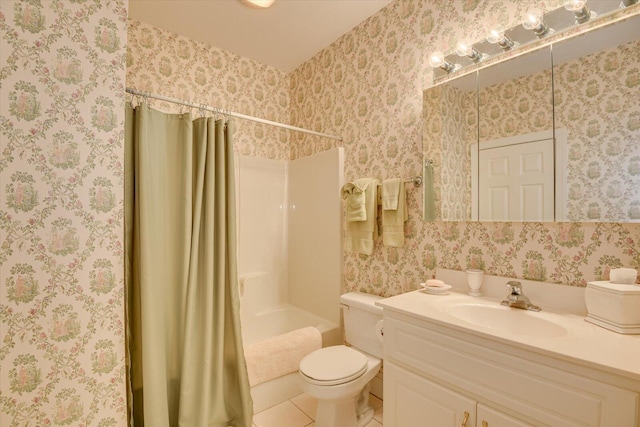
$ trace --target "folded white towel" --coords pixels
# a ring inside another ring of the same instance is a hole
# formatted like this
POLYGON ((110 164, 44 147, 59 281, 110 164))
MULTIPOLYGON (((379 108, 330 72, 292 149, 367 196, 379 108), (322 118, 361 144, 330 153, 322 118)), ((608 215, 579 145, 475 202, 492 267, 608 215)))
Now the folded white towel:
POLYGON ((399 178, 393 178, 391 179, 383 180, 381 185, 382 203, 382 210, 394 210, 398 209, 398 203, 400 192, 400 185, 403 181, 399 178))
POLYGON ((320 332, 317 328, 310 326, 245 346, 244 350, 250 386, 256 385, 298 370, 300 361, 308 354, 322 347, 322 338, 320 332))
POLYGON ((396 247, 404 247, 404 223, 408 218, 408 214, 406 206, 406 191, 404 182, 400 182, 400 188, 398 200, 398 205, 396 210, 382 210, 382 231, 383 243, 385 246, 396 247))
POLYGON ((366 221, 365 194, 366 185, 364 188, 356 183, 358 181, 348 183, 343 186, 341 191, 342 199, 346 199, 346 219, 348 222, 361 221, 366 221))
POLYGON ((374 243, 374 237, 377 232, 377 184, 380 182, 374 178, 363 178, 353 182, 355 185, 364 190, 365 198, 366 220, 354 222, 352 221, 346 221, 345 229, 344 250, 347 252, 355 252, 370 255, 373 253, 374 243))

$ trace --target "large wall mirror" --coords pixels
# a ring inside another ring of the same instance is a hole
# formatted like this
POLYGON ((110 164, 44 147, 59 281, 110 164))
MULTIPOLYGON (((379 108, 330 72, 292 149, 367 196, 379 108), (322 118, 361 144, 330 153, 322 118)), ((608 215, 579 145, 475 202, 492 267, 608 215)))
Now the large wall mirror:
POLYGON ((445 221, 509 221, 640 222, 640 14, 630 18, 594 29, 582 35, 561 41, 431 87, 424 92, 423 145, 425 160, 433 162, 435 219, 445 221))

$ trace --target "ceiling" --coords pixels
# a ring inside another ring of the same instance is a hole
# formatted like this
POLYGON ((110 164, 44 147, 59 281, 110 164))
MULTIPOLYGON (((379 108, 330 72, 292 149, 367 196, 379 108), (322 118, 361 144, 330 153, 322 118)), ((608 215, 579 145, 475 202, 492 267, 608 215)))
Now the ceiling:
POLYGON ((373 14, 388 4, 393 0, 276 0, 272 7, 265 9, 250 8, 240 0, 129 0, 129 18, 134 19, 243 56, 288 72, 293 70, 373 14))

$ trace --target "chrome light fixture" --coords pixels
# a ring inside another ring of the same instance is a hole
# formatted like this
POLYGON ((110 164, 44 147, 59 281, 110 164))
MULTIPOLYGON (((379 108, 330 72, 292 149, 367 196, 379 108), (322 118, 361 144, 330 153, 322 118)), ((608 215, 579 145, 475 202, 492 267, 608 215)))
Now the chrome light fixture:
MULTIPOLYGON (((587 0, 562 0, 560 7, 545 12, 542 8, 532 7, 524 17, 523 22, 507 30, 498 24, 486 35, 486 41, 479 41, 475 43, 469 43, 468 39, 463 39, 455 46, 455 50, 445 55, 441 52, 434 52, 428 59, 429 65, 434 68, 434 81, 442 80, 461 69, 477 66, 481 63, 525 45, 536 43, 544 43, 544 39, 552 34, 556 35, 564 33, 583 23, 594 20, 598 20, 612 14, 620 12, 624 16, 622 9, 639 5, 640 0, 610 0, 593 2, 592 7, 596 10, 592 10, 587 5, 587 0), (486 42, 496 44, 503 50, 487 45, 486 42), (465 56, 469 59, 459 60, 465 56), (567 10, 572 13, 567 15, 567 10)), ((238 0, 245 2, 249 0, 238 0)))
POLYGON ((589 21, 593 15, 586 4, 588 0, 566 0, 564 3, 564 8, 569 11, 573 12, 575 16, 575 20, 576 24, 581 24, 589 21))
POLYGON ((497 44, 505 51, 512 49, 515 46, 514 41, 501 30, 497 29, 492 29, 489 33, 486 38, 488 42, 493 44, 497 44))
POLYGON ((258 8, 266 9, 272 6, 275 0, 242 0, 245 4, 251 7, 258 8))
POLYGON ((482 60, 482 54, 477 50, 470 44, 465 41, 461 41, 457 43, 455 51, 457 55, 461 57, 466 56, 475 63, 482 60))
POLYGON ((526 16, 525 20, 522 25, 526 30, 531 30, 535 33, 538 38, 542 38, 548 34, 549 34, 550 30, 549 26, 545 23, 543 19, 544 15, 542 11, 535 9, 529 11, 526 16))
POLYGON ((429 58, 429 65, 434 68, 442 68, 445 72, 449 73, 455 70, 456 66, 446 60, 444 54, 440 51, 434 51, 429 58))

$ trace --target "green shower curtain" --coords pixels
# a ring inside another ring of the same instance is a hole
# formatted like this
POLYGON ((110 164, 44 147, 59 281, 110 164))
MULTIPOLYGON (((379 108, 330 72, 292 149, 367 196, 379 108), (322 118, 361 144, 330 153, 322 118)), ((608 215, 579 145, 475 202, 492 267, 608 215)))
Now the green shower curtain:
POLYGON ((192 119, 190 114, 166 114, 143 105, 126 107, 125 169, 126 287, 132 417, 135 427, 250 427, 252 423, 252 405, 240 331, 236 252, 235 194, 232 140, 233 124, 210 118, 192 119))

